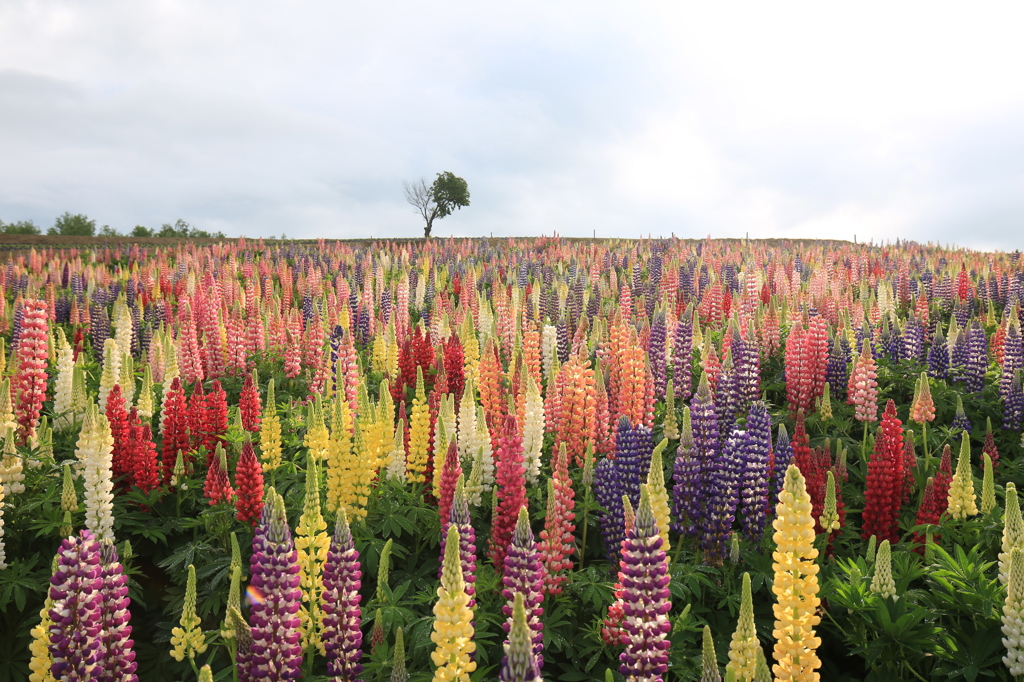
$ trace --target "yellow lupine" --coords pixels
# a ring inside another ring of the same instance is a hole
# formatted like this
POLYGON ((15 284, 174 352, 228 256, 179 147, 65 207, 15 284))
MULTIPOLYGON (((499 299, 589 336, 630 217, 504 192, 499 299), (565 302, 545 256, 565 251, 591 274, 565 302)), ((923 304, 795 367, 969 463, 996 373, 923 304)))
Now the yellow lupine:
POLYGON ((773 606, 775 617, 774 673, 778 679, 800 682, 817 682, 820 678, 816 671, 821 664, 816 652, 821 643, 813 629, 821 620, 815 613, 819 605, 817 575, 819 567, 815 562, 819 552, 814 548, 815 533, 810 497, 806 491, 805 480, 796 465, 789 466, 776 510, 777 517, 773 522, 776 549, 773 554, 774 583, 772 587, 778 601, 773 606))
POLYGON ((282 464, 282 455, 281 424, 277 413, 274 383, 274 379, 269 379, 264 411, 261 419, 260 432, 260 449, 263 471, 272 471, 282 464))
POLYGON ((308 450, 311 457, 318 463, 323 460, 329 445, 330 436, 324 421, 322 404, 318 396, 310 409, 310 414, 307 421, 307 428, 303 443, 308 450))
POLYGON ((296 529, 295 542, 300 570, 300 586, 302 593, 302 606, 299 612, 303 649, 311 656, 313 646, 324 656, 325 650, 321 637, 322 621, 321 596, 323 592, 323 568, 327 558, 330 540, 326 532, 327 525, 321 514, 320 491, 320 479, 316 460, 310 450, 307 456, 304 505, 303 511, 296 529))
POLYGON ((1009 565, 1011 552, 1014 547, 1024 548, 1024 521, 1021 512, 1016 488, 1014 482, 1007 482, 1005 493, 1004 526, 1002 535, 1001 550, 998 556, 998 574, 1001 584, 1006 585, 1008 581, 1010 569, 1009 565))
POLYGON ((194 566, 190 564, 188 569, 185 598, 179 627, 173 627, 171 641, 172 647, 171 656, 180 662, 186 657, 194 659, 195 655, 205 653, 207 646, 204 633, 201 628, 201 620, 196 613, 196 575, 194 566))
POLYGON ((733 635, 728 655, 729 659, 726 669, 727 676, 731 675, 736 682, 753 682, 756 673, 757 663, 757 652, 762 649, 758 640, 753 615, 751 585, 749 573, 744 573, 742 583, 741 601, 737 627, 733 635))
POLYGON ((335 398, 330 439, 327 452, 326 506, 329 513, 335 514, 340 508, 344 508, 351 514, 351 507, 354 501, 354 495, 350 472, 353 465, 352 430, 352 420, 349 404, 343 393, 339 393, 335 398))
POLYGON ((662 454, 668 443, 668 439, 663 439, 654 449, 647 479, 651 500, 652 510, 658 525, 659 532, 663 540, 663 548, 667 553, 670 547, 669 538, 670 515, 669 506, 669 498, 664 479, 664 471, 662 461, 662 454))
POLYGON ((885 539, 879 545, 874 568, 874 575, 869 587, 870 591, 877 594, 883 598, 889 598, 896 599, 896 588, 892 573, 891 550, 889 540, 885 539))
POLYGON ((417 367, 417 385, 410 418, 410 432, 408 462, 408 477, 411 482, 425 482, 425 474, 428 454, 430 422, 429 407, 425 393, 422 369, 417 367))
POLYGON ((947 510, 951 518, 963 520, 978 513, 973 477, 970 462, 970 449, 967 432, 964 432, 957 467, 952 479, 948 494, 948 501, 947 510))
POLYGON ((430 654, 436 668, 432 682, 445 682, 454 680, 469 682, 471 673, 476 670, 476 662, 470 659, 476 648, 473 639, 473 611, 468 607, 469 597, 466 593, 460 555, 460 537, 456 525, 452 524, 448 530, 441 580, 437 593, 439 598, 432 609, 435 615, 431 637, 437 648, 430 654))

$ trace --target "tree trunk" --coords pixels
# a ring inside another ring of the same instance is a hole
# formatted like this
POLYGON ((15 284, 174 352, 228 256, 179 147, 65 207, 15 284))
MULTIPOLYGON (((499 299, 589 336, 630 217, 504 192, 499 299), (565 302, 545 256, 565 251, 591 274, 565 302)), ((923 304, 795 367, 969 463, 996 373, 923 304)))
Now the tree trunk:
POLYGON ((432 225, 432 219, 428 220, 424 229, 424 239, 428 239, 431 237, 432 225))

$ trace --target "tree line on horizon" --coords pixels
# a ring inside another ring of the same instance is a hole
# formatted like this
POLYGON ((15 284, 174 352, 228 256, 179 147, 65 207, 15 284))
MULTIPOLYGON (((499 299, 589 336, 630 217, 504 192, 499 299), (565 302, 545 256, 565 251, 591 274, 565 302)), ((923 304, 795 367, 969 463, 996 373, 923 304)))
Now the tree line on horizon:
MULTIPOLYGON (((179 218, 174 224, 165 223, 159 228, 150 228, 137 224, 130 232, 122 233, 108 225, 104 225, 97 228, 95 219, 91 219, 84 214, 72 214, 67 212, 57 217, 53 225, 45 230, 45 234, 52 236, 87 236, 116 237, 126 236, 131 237, 208 238, 227 238, 222 231, 212 232, 200 229, 179 218)), ((8 223, 0 220, 0 234, 43 235, 43 229, 30 220, 25 220, 8 223)))

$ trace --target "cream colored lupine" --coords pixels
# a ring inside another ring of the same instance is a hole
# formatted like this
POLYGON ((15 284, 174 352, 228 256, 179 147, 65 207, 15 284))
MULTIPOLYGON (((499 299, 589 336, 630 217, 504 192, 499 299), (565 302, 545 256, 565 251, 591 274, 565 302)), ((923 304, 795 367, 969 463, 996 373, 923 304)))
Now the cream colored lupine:
POLYGON ((527 382, 523 431, 523 447, 527 480, 529 484, 536 485, 539 479, 541 468, 541 455, 544 438, 545 421, 543 399, 538 385, 534 378, 527 373, 526 377, 527 382))
POLYGON ((179 627, 172 628, 172 636, 170 641, 173 647, 170 654, 174 659, 180 662, 187 658, 194 659, 196 655, 204 653, 207 647, 204 634, 201 628, 201 620, 196 613, 196 575, 194 567, 191 563, 188 567, 185 598, 179 627))
POLYGON ((125 353, 122 358, 120 365, 120 372, 118 382, 121 386, 125 404, 130 406, 135 396, 136 381, 135 376, 135 363, 130 353, 125 353))
POLYGON ((473 638, 473 611, 468 607, 469 597, 466 593, 460 555, 460 537, 455 523, 449 526, 440 585, 437 592, 439 598, 432 609, 435 615, 431 639, 437 646, 430 656, 436 668, 432 682, 446 682, 450 681, 469 682, 471 673, 476 670, 476 663, 472 658, 476 648, 473 638))
POLYGON ((790 465, 786 473, 784 487, 780 494, 773 525, 776 548, 773 554, 774 583, 772 588, 777 600, 773 608, 775 616, 774 674, 779 679, 801 682, 817 682, 820 678, 816 671, 821 665, 816 652, 822 641, 815 635, 814 628, 821 620, 815 613, 819 605, 817 576, 819 567, 815 562, 819 552, 813 547, 815 536, 810 497, 806 491, 805 481, 796 465, 790 465))
POLYGON ((1007 655, 1003 657, 1003 662, 1013 677, 1024 675, 1024 549, 1014 546, 1010 555, 1008 571, 1009 577, 1005 602, 1002 611, 1002 642, 1007 651, 1007 655))
POLYGON ((325 651, 321 636, 323 612, 321 602, 323 591, 323 569, 331 542, 326 532, 327 525, 321 514, 320 481, 316 458, 309 452, 307 456, 307 464, 303 513, 296 528, 295 542, 300 570, 300 587, 302 591, 302 606, 299 611, 302 646, 308 655, 313 655, 313 647, 323 656, 325 651))
POLYGON ((827 471, 826 491, 822 514, 819 520, 821 526, 825 532, 830 532, 839 530, 840 526, 837 504, 835 481, 833 470, 827 471))
POLYGON ((103 370, 100 377, 98 392, 99 411, 105 413, 107 398, 114 384, 119 382, 122 357, 119 351, 117 342, 113 338, 109 338, 104 342, 103 355, 103 370))
POLYGON ((55 388, 53 412, 55 416, 54 426, 58 431, 62 431, 70 427, 74 417, 72 405, 72 395, 75 367, 74 353, 73 349, 63 336, 63 331, 58 329, 59 334, 58 345, 57 376, 55 388))
POLYGON ((143 367, 142 383, 136 401, 136 408, 139 415, 143 420, 150 420, 153 416, 155 412, 153 396, 153 382, 151 369, 148 364, 143 367))
POLYGON ((97 540, 114 540, 112 505, 113 500, 112 467, 113 440, 107 418, 93 404, 87 412, 77 444, 76 455, 84 481, 85 513, 85 525, 93 534, 97 540))
POLYGON ((475 387, 471 379, 467 378, 461 398, 458 416, 458 435, 457 440, 462 466, 467 469, 471 467, 475 458, 475 452, 474 448, 477 438, 475 387))
POLYGON ((889 540, 884 540, 879 544, 874 567, 874 574, 869 587, 870 591, 877 594, 883 598, 897 599, 896 588, 892 573, 891 548, 889 540))
POLYGON ((737 682, 754 682, 758 661, 757 652, 762 651, 757 635, 753 615, 751 585, 749 573, 744 573, 742 582, 741 601, 737 627, 733 635, 728 655, 730 660, 726 667, 726 675, 737 682))
POLYGON ((1004 524, 1001 543, 1001 550, 998 555, 998 574, 1001 584, 1006 585, 1009 577, 1009 564, 1011 552, 1014 547, 1024 548, 1024 520, 1021 513, 1016 488, 1014 482, 1007 482, 1005 492, 1005 508, 1003 518, 1004 524))
POLYGON ((432 477, 432 493, 435 498, 440 499, 440 474, 444 469, 449 444, 449 440, 444 421, 438 418, 434 432, 433 455, 433 463, 434 471, 438 473, 432 477))
POLYGON ((71 413, 71 426, 79 426, 84 420, 86 412, 91 402, 88 394, 86 390, 86 377, 84 365, 84 356, 80 356, 74 369, 72 385, 71 413))
POLYGON ((65 460, 63 467, 63 473, 61 503, 61 508, 63 512, 63 518, 60 533, 62 537, 67 537, 73 534, 74 530, 73 523, 73 515, 78 509, 79 504, 75 487, 72 475, 72 464, 71 460, 65 460))
POLYGON ((476 445, 480 452, 480 459, 482 466, 482 475, 481 482, 484 491, 489 491, 495 481, 495 468, 493 454, 493 450, 490 432, 487 426, 485 412, 482 405, 477 405, 477 440, 476 445))
POLYGON ((702 669, 701 682, 721 682, 722 678, 718 667, 717 656, 714 645, 713 637, 709 626, 705 625, 703 630, 702 643, 702 669))
POLYGON ((663 550, 667 553, 670 548, 669 535, 670 517, 669 496, 664 482, 663 452, 667 446, 669 440, 663 439, 653 450, 650 467, 646 481, 649 489, 652 511, 657 522, 658 528, 663 541, 663 550))
POLYGON ((983 453, 983 479, 981 505, 981 512, 986 515, 990 514, 994 511, 996 504, 994 484, 994 479, 993 464, 989 453, 983 453))
POLYGON ((113 338, 117 342, 119 358, 130 354, 133 331, 133 325, 131 315, 126 303, 125 296, 120 296, 115 303, 112 316, 113 338))
POLYGON ((949 489, 947 510, 951 518, 964 521, 968 516, 975 516, 978 512, 974 482, 970 462, 970 449, 967 432, 964 432, 957 466, 949 489))
POLYGON ((395 481, 404 481, 406 478, 406 454, 404 448, 404 420, 399 419, 393 434, 392 446, 387 458, 386 471, 387 479, 395 481))
POLYGON ((14 439, 14 431, 9 429, 4 438, 3 450, 0 459, 0 486, 6 496, 23 493, 25 489, 23 482, 25 478, 23 460, 17 450, 14 439))
POLYGON ((17 422, 13 410, 12 403, 10 378, 4 378, 0 385, 0 438, 4 437, 6 433, 17 430, 17 422))
POLYGON ((482 482, 484 465, 483 460, 483 454, 480 448, 475 449, 476 455, 473 461, 469 477, 466 482, 465 488, 469 504, 474 507, 482 505, 482 498, 483 486, 482 482))
POLYGON ((407 469, 410 482, 425 482, 426 478, 424 473, 427 465, 430 430, 430 422, 429 407, 424 385, 422 368, 417 367, 417 378, 415 395, 410 416, 410 429, 408 463, 407 469))

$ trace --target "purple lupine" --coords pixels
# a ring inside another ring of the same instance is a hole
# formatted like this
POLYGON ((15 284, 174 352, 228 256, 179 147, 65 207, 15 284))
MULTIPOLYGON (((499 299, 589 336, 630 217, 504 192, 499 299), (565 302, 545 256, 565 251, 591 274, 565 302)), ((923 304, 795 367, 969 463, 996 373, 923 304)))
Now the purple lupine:
POLYGON ((601 531, 608 557, 614 561, 619 555, 622 541, 624 537, 624 515, 623 496, 621 480, 615 460, 607 459, 601 459, 595 467, 593 487, 595 499, 603 510, 600 516, 601 531))
POLYGON ((830 391, 833 398, 840 400, 845 400, 847 392, 849 372, 850 347, 845 335, 839 334, 830 341, 830 350, 826 366, 826 380, 830 385, 830 391))
POLYGON ((952 380, 961 382, 963 381, 970 354, 966 329, 961 329, 955 341, 951 350, 950 373, 952 380))
MULTIPOLYGON (((452 500, 452 505, 448 521, 442 524, 442 529, 440 545, 440 553, 442 565, 447 539, 448 526, 454 524, 459 532, 460 544, 460 556, 466 593, 470 598, 468 605, 471 609, 475 606, 476 556, 475 531, 471 523, 468 500, 465 490, 464 478, 461 474, 457 481, 452 500)), ((443 565, 439 570, 439 580, 443 565)))
POLYGON ((1021 426, 1022 418, 1024 418, 1024 386, 1022 386, 1021 373, 1021 369, 1017 369, 1014 373, 1014 377, 1004 399, 1004 405, 1003 428, 1013 431, 1019 431, 1021 426))
POLYGON ((742 444, 743 466, 740 481, 740 500, 739 509, 745 534, 752 542, 759 543, 765 527, 769 502, 769 481, 772 474, 771 467, 772 450, 771 429, 771 417, 764 403, 759 401, 752 405, 748 414, 744 439, 742 444))
POLYGON ((949 349, 945 337, 942 333, 941 329, 937 329, 927 356, 928 364, 928 374, 931 378, 944 380, 949 377, 949 372, 950 360, 949 349))
POLYGON ((101 617, 102 627, 100 635, 103 656, 100 662, 100 669, 95 672, 96 679, 102 682, 134 682, 138 679, 135 673, 138 666, 135 661, 134 642, 131 638, 132 628, 129 624, 131 617, 128 593, 128 576, 125 575, 116 550, 112 542, 106 540, 100 546, 101 568, 101 617))
POLYGON ((1024 366, 1024 345, 1017 325, 1014 321, 1008 325, 1003 347, 1003 361, 998 392, 1005 403, 1015 381, 1015 373, 1024 366))
POLYGON ((648 346, 649 365, 653 380, 655 397, 658 400, 664 400, 665 396, 667 380, 666 351, 666 330, 664 313, 658 313, 655 317, 651 327, 648 346))
POLYGON ((890 325, 888 318, 883 318, 881 337, 880 341, 885 352, 893 363, 897 362, 900 358, 900 353, 902 342, 902 338, 899 329, 895 324, 890 325))
POLYGON ((639 503, 640 487, 645 475, 649 471, 654 447, 651 429, 641 425, 631 427, 628 418, 623 416, 620 419, 616 433, 616 454, 615 463, 621 486, 620 494, 628 496, 634 508, 639 503))
POLYGON ((923 354, 924 340, 924 328, 915 316, 911 315, 908 319, 903 331, 902 344, 900 351, 900 355, 901 359, 914 363, 919 362, 923 354))
POLYGON ((666 553, 652 509, 648 489, 644 486, 634 524, 622 546, 619 577, 621 586, 624 618, 622 625, 627 634, 625 650, 620 654, 620 672, 629 680, 661 682, 667 669, 668 655, 671 642, 667 639, 672 627, 668 614, 671 609, 669 585, 671 581, 666 553))
POLYGON ((283 498, 271 487, 268 491, 262 517, 253 539, 253 551, 250 563, 250 588, 258 596, 252 600, 250 612, 252 642, 248 663, 244 670, 238 666, 241 681, 287 680, 299 678, 302 659, 298 613, 300 606, 300 569, 286 516, 283 498))
POLYGON ((358 552, 355 547, 345 512, 342 508, 338 514, 335 530, 323 569, 323 628, 322 639, 327 660, 327 673, 342 682, 358 682, 363 668, 360 662, 362 641, 360 595, 361 579, 362 575, 358 552))
POLYGON ((693 314, 692 309, 688 307, 677 323, 673 349, 673 382, 677 400, 681 402, 689 401, 692 393, 692 339, 693 331, 692 320, 693 314))
POLYGON ((50 581, 49 595, 53 605, 49 613, 51 621, 49 629, 49 651, 53 661, 50 671, 55 678, 72 681, 96 679, 103 657, 103 583, 100 546, 89 530, 83 530, 77 535, 63 539, 59 552, 57 569, 50 581))
POLYGON ((684 411, 679 443, 673 466, 673 498, 671 530, 677 534, 692 533, 692 523, 689 517, 689 502, 698 493, 700 486, 700 464, 695 453, 690 408, 686 407, 684 411))
POLYGON ((772 478, 772 489, 769 501, 774 503, 783 488, 786 471, 793 461, 794 453, 787 430, 784 424, 779 424, 773 455, 772 478))
POLYGON ((691 534, 695 534, 701 525, 706 512, 706 500, 709 490, 709 472, 715 467, 720 445, 718 419, 715 404, 707 378, 706 373, 701 379, 696 392, 690 403, 691 418, 694 441, 694 454, 697 464, 698 474, 695 481, 694 494, 687 501, 686 515, 691 534))
POLYGON ((505 570, 502 580, 504 587, 501 595, 508 601, 501 609, 507 619, 503 626, 504 631, 508 637, 512 624, 514 598, 516 594, 522 594, 526 611, 527 625, 532 634, 533 650, 538 670, 543 668, 543 624, 542 620, 544 592, 543 573, 540 553, 530 525, 528 512, 525 505, 520 508, 512 540, 504 559, 505 570))
POLYGON ((968 347, 968 356, 965 374, 965 386, 968 391, 973 393, 982 391, 984 384, 984 378, 988 362, 987 338, 984 329, 975 320, 966 332, 968 347))
POLYGON ((738 382, 735 365, 732 358, 732 348, 726 351, 722 362, 714 399, 717 410, 718 426, 721 432, 728 432, 735 422, 737 413, 740 408, 740 399, 738 382))
POLYGON ((720 453, 709 460, 704 470, 704 511, 698 523, 700 540, 705 562, 714 565, 721 565, 725 557, 737 506, 741 473, 744 465, 743 449, 744 431, 735 427, 724 443, 720 453))
POLYGON ((962 402, 962 399, 958 394, 957 399, 957 405, 954 418, 950 424, 951 429, 966 431, 969 435, 972 430, 972 425, 964 410, 962 402))

